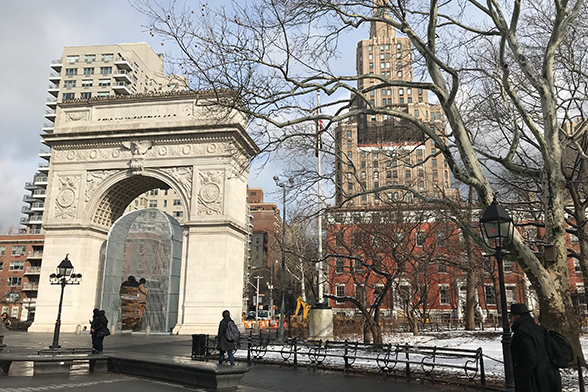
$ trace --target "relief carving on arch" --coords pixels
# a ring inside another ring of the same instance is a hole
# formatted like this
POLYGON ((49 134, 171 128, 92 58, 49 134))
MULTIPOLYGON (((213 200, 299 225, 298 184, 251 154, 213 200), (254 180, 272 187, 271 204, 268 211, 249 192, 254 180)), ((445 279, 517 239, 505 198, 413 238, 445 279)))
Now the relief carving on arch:
POLYGON ((222 214, 223 208, 222 202, 223 198, 223 194, 222 190, 224 179, 224 171, 205 171, 200 173, 200 184, 198 196, 198 215, 218 215, 222 214))
POLYGON ((120 172, 120 170, 99 170, 95 171, 88 171, 87 173, 85 189, 85 202, 88 202, 96 190, 103 181, 107 178, 115 174, 120 172))
POLYGON ((172 168, 162 168, 161 170, 169 175, 182 187, 186 194, 187 198, 191 198, 192 188, 192 179, 193 167, 174 167, 172 168))
POLYGON ((129 163, 129 166, 133 175, 140 175, 143 173, 145 156, 147 152, 153 145, 152 141, 146 140, 148 141, 134 142, 136 141, 127 142, 123 142, 122 145, 125 148, 131 151, 132 157, 129 163))
POLYGON ((72 219, 76 218, 77 211, 78 191, 79 193, 80 176, 65 176, 61 177, 58 177, 58 193, 55 202, 55 218, 68 219, 72 219))

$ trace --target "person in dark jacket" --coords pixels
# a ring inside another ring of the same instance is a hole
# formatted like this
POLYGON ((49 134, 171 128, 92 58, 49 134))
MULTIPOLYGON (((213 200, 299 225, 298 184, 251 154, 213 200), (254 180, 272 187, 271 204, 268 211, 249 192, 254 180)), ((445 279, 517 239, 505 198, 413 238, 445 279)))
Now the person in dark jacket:
POLYGON ((219 364, 222 364, 224 360, 224 355, 227 351, 229 361, 231 365, 235 365, 234 360, 233 352, 235 349, 235 342, 229 341, 225 337, 228 326, 229 321, 232 321, 230 317, 230 312, 227 310, 223 310, 222 315, 223 319, 220 321, 218 331, 218 348, 220 353, 219 356, 219 364))
POLYGON ((519 303, 511 304, 511 320, 513 333, 513 337, 510 346, 514 369, 515 387, 515 392, 561 392, 561 377, 558 369, 552 364, 547 352, 546 343, 546 336, 547 330, 543 327, 536 324, 525 304, 519 303))
POLYGON ((93 318, 91 324, 91 329, 92 343, 93 353, 97 353, 99 354, 103 352, 103 344, 104 336, 98 336, 100 331, 107 327, 108 321, 105 315, 105 311, 95 308, 93 312, 93 318))

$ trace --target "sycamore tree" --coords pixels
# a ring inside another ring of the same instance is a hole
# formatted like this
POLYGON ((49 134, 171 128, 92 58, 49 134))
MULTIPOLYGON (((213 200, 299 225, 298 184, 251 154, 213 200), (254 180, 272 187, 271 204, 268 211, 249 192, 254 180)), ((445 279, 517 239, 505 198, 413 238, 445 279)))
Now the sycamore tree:
MULTIPOLYGON (((490 174, 484 167, 500 167, 517 177, 536 180, 543 185, 538 196, 544 211, 545 241, 553 245, 556 257, 547 262, 539 259, 518 232, 507 248, 521 266, 535 289, 541 308, 541 324, 564 333, 571 342, 576 355, 582 355, 568 278, 565 217, 566 179, 562 167, 563 152, 572 145, 586 159, 581 141, 588 125, 582 118, 571 129, 561 125, 568 119, 580 114, 585 106, 587 76, 578 62, 585 56, 587 14, 583 0, 515 0, 511 2, 465 0, 442 2, 437 1, 337 0, 252 0, 213 10, 206 4, 193 10, 144 0, 135 2, 136 7, 152 18, 151 33, 174 43, 181 53, 172 61, 194 90, 233 91, 237 99, 217 102, 239 109, 252 117, 251 133, 266 151, 275 151, 285 143, 297 140, 298 145, 312 146, 315 135, 313 121, 322 118, 327 136, 335 123, 362 115, 389 115, 407 122, 437 145, 455 179, 472 188, 481 209, 491 204, 494 194, 490 174), (358 88, 358 80, 366 77, 340 65, 354 61, 354 54, 340 50, 348 40, 357 41, 357 31, 365 32, 372 21, 387 24, 412 42, 415 81, 398 80, 375 73, 368 76, 378 83, 358 88), (388 87, 422 89, 439 103, 448 129, 446 138, 402 109, 370 105, 369 91, 388 87), (319 108, 314 102, 318 91, 327 97, 319 108)), ((456 219, 476 243, 482 244, 479 232, 451 200, 424 196, 413 190, 416 196, 452 209, 456 219)), ((387 188, 405 188, 388 184, 387 188)))

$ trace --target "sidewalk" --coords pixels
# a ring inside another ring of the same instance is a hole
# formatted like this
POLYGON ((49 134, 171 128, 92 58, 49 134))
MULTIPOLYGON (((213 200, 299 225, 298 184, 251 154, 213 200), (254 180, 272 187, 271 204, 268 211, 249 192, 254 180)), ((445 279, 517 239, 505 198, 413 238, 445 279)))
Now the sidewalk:
MULTIPOLYGON (((339 372, 310 371, 305 368, 296 369, 269 365, 255 365, 245 375, 238 390, 240 392, 355 392, 359 391, 372 392, 423 392, 444 391, 451 392, 464 390, 463 386, 448 386, 426 383, 422 385, 417 382, 408 383, 404 381, 387 380, 376 376, 352 375, 346 376, 339 372)), ((147 354, 158 354, 187 357, 191 356, 191 336, 181 335, 161 335, 155 334, 148 336, 137 334, 117 334, 105 338, 104 345, 106 355, 110 352, 135 352, 147 354)), ((53 339, 53 335, 48 333, 35 334, 18 331, 8 331, 4 339, 6 346, 3 352, 36 354, 37 350, 49 348, 53 339)), ((70 334, 61 334, 60 341, 62 348, 91 347, 90 333, 84 333, 80 335, 70 334)), ((19 377, 19 387, 25 387, 31 383, 30 377, 19 377)))

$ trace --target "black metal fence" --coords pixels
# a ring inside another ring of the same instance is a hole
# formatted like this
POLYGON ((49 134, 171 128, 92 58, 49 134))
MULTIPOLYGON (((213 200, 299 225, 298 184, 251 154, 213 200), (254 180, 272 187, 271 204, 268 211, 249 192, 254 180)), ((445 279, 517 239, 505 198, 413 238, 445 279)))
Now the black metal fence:
MULTIPOLYGON (((248 335, 242 335, 239 344, 239 350, 247 350, 247 364, 262 363, 272 363, 291 367, 305 366, 311 370, 326 369, 347 372, 379 373, 387 377, 427 380, 432 382, 439 381, 461 383, 467 385, 486 385, 482 348, 474 350, 401 344, 368 344, 346 341, 340 342, 288 339, 282 343, 278 342, 277 332, 254 333, 250 331, 248 335)), ((209 357, 216 351, 217 343, 216 337, 207 337, 203 356, 209 357)))

